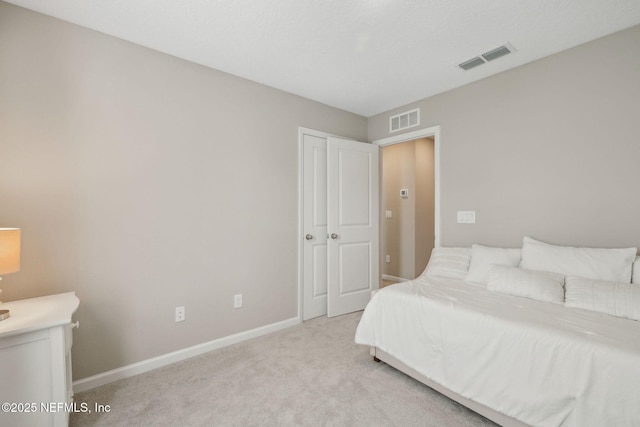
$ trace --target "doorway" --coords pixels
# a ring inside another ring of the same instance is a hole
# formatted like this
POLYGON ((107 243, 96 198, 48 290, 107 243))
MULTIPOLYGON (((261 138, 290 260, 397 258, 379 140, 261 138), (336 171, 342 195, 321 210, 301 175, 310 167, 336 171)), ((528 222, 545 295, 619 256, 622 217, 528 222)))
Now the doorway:
POLYGON ((373 142, 381 146, 381 245, 381 284, 385 285, 396 282, 414 279, 424 271, 430 257, 432 249, 440 244, 439 195, 439 127, 425 129, 373 142))
POLYGON ((434 146, 433 138, 423 138, 383 147, 381 151, 382 175, 382 212, 381 216, 382 242, 382 278, 385 283, 411 280, 417 277, 425 268, 434 245, 434 179, 433 170, 434 158, 433 154, 434 146))

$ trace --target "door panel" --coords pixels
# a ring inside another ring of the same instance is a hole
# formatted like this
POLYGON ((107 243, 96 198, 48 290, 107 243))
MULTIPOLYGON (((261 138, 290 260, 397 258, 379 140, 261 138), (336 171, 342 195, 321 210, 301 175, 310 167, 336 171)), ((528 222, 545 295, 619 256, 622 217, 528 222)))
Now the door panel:
POLYGON ((324 299, 323 301, 324 305, 322 309, 323 313, 321 314, 326 314, 327 277, 327 244, 317 244, 313 246, 313 267, 314 271, 312 289, 312 297, 315 299, 324 299))
POLYGON ((303 139, 303 242, 303 321, 327 314, 327 157, 326 138, 304 134, 303 139))
POLYGON ((329 137, 327 141, 327 179, 328 183, 327 210, 327 231, 331 237, 328 241, 328 284, 327 301, 328 317, 335 316, 363 309, 369 300, 371 291, 379 287, 379 252, 378 248, 379 222, 379 179, 378 146, 370 144, 329 137))
POLYGON ((341 270, 339 283, 340 283, 339 294, 344 296, 352 292, 356 292, 366 290, 370 290, 370 273, 371 267, 370 263, 371 255, 371 246, 369 242, 360 242, 349 244, 343 244, 339 246, 340 254, 339 253, 341 270), (361 267, 366 265, 366 269, 361 267))
POLYGON ((370 204, 369 195, 370 191, 371 161, 369 154, 364 155, 359 151, 353 151, 343 148, 338 151, 338 182, 339 202, 337 206, 339 210, 339 215, 338 219, 340 227, 353 226, 369 226, 371 221, 370 214, 370 204))
POLYGON ((327 159, 326 140, 318 137, 318 141, 314 141, 312 150, 313 162, 313 169, 311 174, 313 181, 313 226, 326 228, 327 223, 327 159))

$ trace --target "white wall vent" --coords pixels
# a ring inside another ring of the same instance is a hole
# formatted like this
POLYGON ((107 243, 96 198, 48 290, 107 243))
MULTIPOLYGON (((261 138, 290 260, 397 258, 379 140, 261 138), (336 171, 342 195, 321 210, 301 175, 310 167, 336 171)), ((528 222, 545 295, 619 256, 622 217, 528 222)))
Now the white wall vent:
POLYGON ((394 132, 405 129, 417 126, 420 124, 420 109, 418 108, 390 117, 390 132, 394 132))

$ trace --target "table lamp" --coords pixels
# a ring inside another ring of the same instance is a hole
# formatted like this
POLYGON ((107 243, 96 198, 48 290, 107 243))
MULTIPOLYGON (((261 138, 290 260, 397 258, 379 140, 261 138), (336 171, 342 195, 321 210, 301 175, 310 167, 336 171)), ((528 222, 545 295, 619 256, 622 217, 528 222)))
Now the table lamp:
MULTIPOLYGON (((0 228, 0 276, 4 274, 14 273, 20 270, 20 229, 16 228, 0 228)), ((9 317, 9 310, 1 309, 0 312, 0 321, 9 317)))

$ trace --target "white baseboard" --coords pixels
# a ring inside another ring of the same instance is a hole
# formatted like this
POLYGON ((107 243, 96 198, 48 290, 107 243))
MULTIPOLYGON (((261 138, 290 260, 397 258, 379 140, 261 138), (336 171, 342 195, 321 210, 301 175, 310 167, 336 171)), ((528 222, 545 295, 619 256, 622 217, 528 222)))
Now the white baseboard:
POLYGON ((296 325, 300 323, 300 319, 296 317, 282 321, 207 342, 152 358, 75 381, 73 385, 74 392, 82 392, 117 380, 126 378, 199 355, 214 350, 284 329, 296 325))
POLYGON ((383 280, 393 281, 398 282, 403 282, 411 280, 412 279, 408 279, 394 276, 383 274, 382 276, 383 280))

